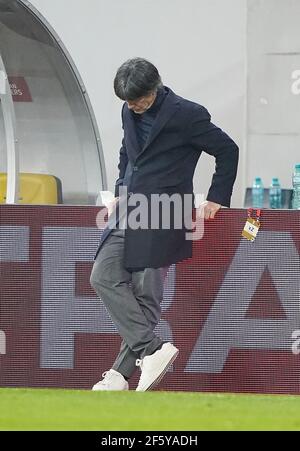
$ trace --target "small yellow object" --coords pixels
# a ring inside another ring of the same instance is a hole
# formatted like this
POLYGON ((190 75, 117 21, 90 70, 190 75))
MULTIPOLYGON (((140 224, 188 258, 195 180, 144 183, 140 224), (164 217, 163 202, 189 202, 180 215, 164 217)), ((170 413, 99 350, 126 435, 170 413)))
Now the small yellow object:
POLYGON ((250 241, 254 241, 256 237, 260 227, 260 221, 251 217, 248 217, 243 231, 242 234, 243 237, 250 241))

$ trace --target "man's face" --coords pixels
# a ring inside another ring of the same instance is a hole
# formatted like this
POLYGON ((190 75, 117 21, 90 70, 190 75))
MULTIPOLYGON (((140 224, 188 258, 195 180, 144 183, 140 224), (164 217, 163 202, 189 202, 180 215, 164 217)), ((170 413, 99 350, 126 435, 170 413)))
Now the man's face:
POLYGON ((134 111, 134 113, 141 114, 142 114, 149 109, 152 105, 156 97, 156 92, 153 92, 149 94, 149 95, 141 97, 137 99, 133 100, 128 100, 127 103, 129 109, 134 111))

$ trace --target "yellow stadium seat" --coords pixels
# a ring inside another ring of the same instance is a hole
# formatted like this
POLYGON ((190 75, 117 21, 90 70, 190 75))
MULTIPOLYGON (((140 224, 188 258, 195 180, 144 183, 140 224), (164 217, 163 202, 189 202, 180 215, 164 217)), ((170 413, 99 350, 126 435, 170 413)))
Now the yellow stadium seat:
MULTIPOLYGON (((52 175, 32 173, 20 173, 19 176, 20 185, 19 194, 19 204, 60 204, 62 203, 62 194, 61 181, 56 177, 52 175)), ((0 204, 4 204, 6 200, 7 173, 0 173, 0 204)))

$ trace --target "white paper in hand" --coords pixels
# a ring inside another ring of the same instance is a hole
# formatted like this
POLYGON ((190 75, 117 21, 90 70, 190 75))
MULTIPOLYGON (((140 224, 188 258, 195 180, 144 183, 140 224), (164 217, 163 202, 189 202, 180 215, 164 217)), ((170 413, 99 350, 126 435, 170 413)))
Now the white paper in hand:
POLYGON ((100 192, 97 198, 96 205, 101 206, 105 206, 107 207, 115 198, 114 194, 112 192, 108 191, 100 191, 100 192))

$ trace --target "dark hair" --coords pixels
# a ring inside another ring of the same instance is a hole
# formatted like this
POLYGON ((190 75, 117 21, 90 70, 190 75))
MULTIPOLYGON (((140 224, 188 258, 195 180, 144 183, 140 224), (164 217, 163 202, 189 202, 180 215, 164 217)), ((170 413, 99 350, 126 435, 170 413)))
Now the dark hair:
POLYGON ((128 60, 120 66, 114 80, 114 87, 115 93, 121 100, 134 100, 147 95, 156 90, 163 85, 157 68, 152 63, 142 58, 134 58, 128 60))

